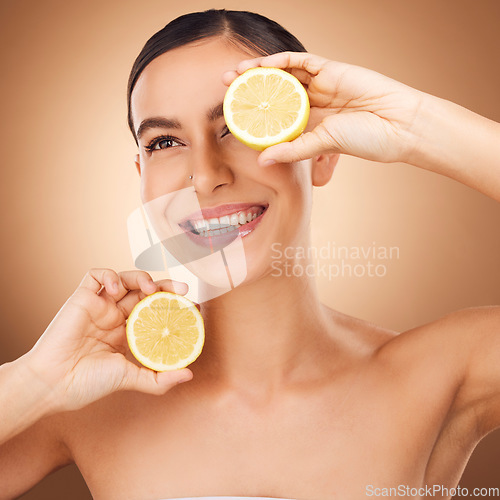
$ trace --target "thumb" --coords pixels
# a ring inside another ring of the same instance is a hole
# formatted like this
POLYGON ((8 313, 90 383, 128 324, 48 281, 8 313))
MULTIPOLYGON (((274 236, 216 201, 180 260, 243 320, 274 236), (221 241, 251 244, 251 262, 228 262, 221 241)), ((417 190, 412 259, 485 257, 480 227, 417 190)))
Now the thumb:
POLYGON ((261 166, 269 166, 275 163, 290 163, 312 158, 320 154, 329 153, 335 153, 339 152, 338 145, 331 134, 322 122, 314 129, 310 132, 301 135, 291 142, 286 142, 271 146, 263 151, 258 158, 258 164, 261 166))
POLYGON ((192 379, 193 377, 191 370, 187 369, 159 372, 143 367, 139 367, 132 364, 128 368, 127 373, 122 383, 121 390, 133 390, 156 395, 160 395, 164 394, 174 386, 192 379))

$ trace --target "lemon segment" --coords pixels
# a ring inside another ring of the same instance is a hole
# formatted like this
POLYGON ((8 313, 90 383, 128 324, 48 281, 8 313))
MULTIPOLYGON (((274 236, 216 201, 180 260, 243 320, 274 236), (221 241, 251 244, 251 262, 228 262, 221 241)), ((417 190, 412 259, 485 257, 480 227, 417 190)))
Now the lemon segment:
POLYGON ((156 371, 176 370, 188 366, 200 355, 204 344, 204 327, 203 318, 193 302, 182 296, 169 292, 157 292, 146 297, 136 305, 127 319, 126 328, 127 341, 131 352, 140 363, 149 368, 156 371))
POLYGON ((301 134, 307 125, 310 111, 310 106, 307 92, 298 79, 286 71, 276 68, 258 67, 249 69, 233 81, 226 92, 223 104, 224 118, 229 129, 236 138, 248 146, 259 151, 278 143, 293 140, 301 134))

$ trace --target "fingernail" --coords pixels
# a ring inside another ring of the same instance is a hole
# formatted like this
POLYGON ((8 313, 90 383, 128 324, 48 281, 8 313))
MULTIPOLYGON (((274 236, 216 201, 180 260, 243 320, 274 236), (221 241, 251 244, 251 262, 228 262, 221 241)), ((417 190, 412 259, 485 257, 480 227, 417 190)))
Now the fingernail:
POLYGON ((178 385, 189 381, 193 379, 192 375, 188 376, 187 376, 180 379, 177 383, 178 385))
POLYGON ((265 161, 261 164, 263 167, 267 167, 272 165, 276 163, 276 161, 272 159, 270 159, 265 161))
POLYGON ((188 292, 189 288, 189 287, 186 283, 180 282, 173 282, 172 285, 175 293, 179 294, 180 295, 184 295, 188 292))
POLYGON ((118 290, 118 285, 115 281, 114 283, 112 283, 111 287, 112 291, 116 293, 118 290))

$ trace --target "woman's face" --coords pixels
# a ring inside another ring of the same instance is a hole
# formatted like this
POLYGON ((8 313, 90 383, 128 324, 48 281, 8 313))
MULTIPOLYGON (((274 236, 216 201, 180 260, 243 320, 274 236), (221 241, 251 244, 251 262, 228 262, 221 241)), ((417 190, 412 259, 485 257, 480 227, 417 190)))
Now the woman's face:
POLYGON ((227 87, 221 82, 224 71, 233 70, 240 61, 254 56, 220 38, 211 38, 198 43, 174 49, 153 60, 141 74, 133 91, 131 101, 133 122, 139 142, 138 168, 141 176, 141 197, 146 206, 150 206, 155 228, 160 231, 160 240, 177 234, 177 242, 183 240, 198 249, 217 249, 225 246, 236 238, 243 244, 247 283, 271 272, 272 243, 279 243, 282 249, 287 246, 302 246, 308 243, 312 188, 311 175, 311 161, 289 164, 279 164, 266 168, 258 167, 256 161, 259 153, 242 144, 228 132, 222 113, 222 104, 227 87), (217 224, 227 231, 222 233, 206 232, 207 224, 217 224))

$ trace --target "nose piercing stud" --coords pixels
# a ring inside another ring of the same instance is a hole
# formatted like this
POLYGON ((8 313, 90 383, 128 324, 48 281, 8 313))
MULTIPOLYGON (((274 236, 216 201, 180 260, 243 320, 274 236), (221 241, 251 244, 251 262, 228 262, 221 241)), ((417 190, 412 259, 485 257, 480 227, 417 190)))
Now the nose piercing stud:
POLYGON ((193 175, 190 175, 189 178, 191 181, 193 179, 193 175))

